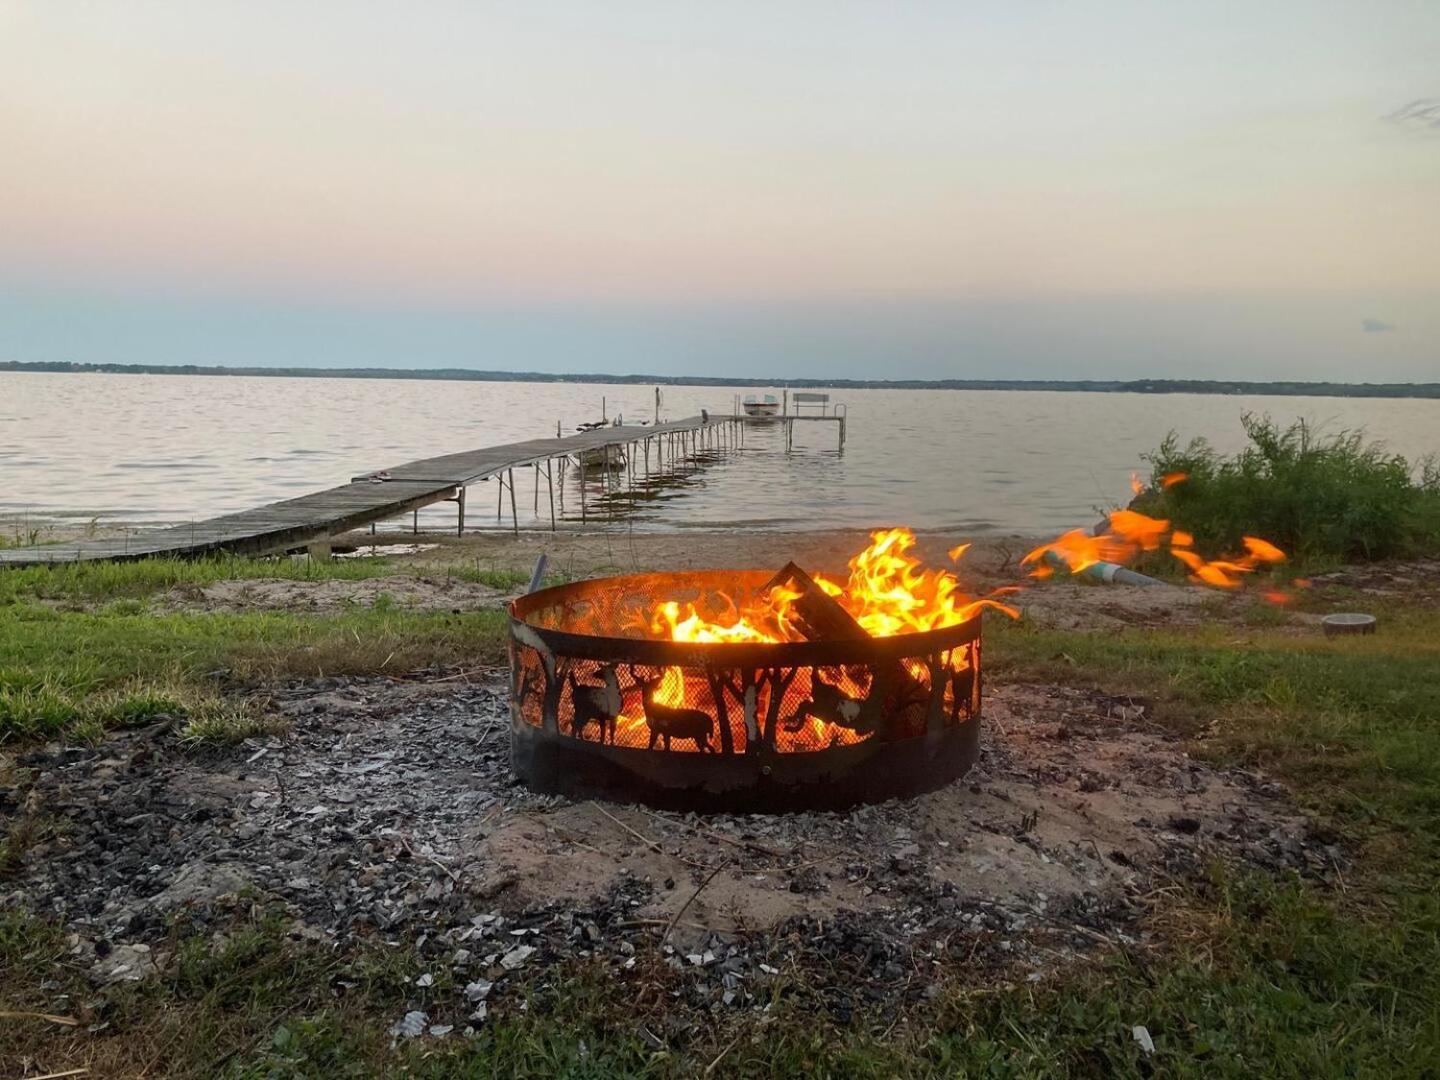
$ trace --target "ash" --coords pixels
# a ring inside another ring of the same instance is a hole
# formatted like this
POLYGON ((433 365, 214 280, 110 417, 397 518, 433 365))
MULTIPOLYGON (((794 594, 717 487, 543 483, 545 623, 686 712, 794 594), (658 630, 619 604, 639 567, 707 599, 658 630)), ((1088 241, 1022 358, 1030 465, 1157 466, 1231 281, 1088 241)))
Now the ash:
POLYGON ((839 814, 695 816, 533 795, 513 782, 508 765, 508 705, 504 675, 435 671, 402 680, 328 679, 270 692, 274 707, 292 721, 290 733, 219 751, 186 748, 172 720, 114 735, 97 749, 51 747, 19 757, 14 784, 0 788, 0 826, 27 816, 42 838, 0 888, 3 903, 68 921, 73 962, 88 966, 97 984, 133 980, 165 968, 175 916, 217 931, 258 900, 284 908, 297 936, 344 948, 364 939, 416 945, 425 967, 415 973, 415 1011, 477 1025, 508 987, 563 961, 588 958, 631 978, 659 970, 688 1004, 717 1009, 763 1007, 769 981, 801 972, 827 1012, 842 1018, 867 1003, 928 996, 947 973, 977 967, 1039 982, 1080 952, 1145 942, 1145 919, 1158 888, 1196 873, 1213 859, 1322 876, 1344 866, 1344 854, 1287 805, 1280 787, 1255 774, 1217 770, 1188 757, 1180 743, 1150 725, 1148 703, 1055 686, 1001 686, 987 692, 980 764, 942 792, 839 814))

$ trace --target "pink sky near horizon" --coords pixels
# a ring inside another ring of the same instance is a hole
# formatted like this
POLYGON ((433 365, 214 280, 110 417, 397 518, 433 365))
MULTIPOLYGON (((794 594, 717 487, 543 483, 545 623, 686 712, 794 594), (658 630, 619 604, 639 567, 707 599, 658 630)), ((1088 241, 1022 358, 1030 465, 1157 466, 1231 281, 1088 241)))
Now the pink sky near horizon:
POLYGON ((1126 1, 1085 8, 1049 2, 944 4, 455 3, 184 4, 134 0, 121 5, 0 1, 0 282, 58 290, 451 306, 500 302, 656 303, 1063 302, 1078 297, 1271 296, 1354 303, 1349 323, 1403 309, 1433 354, 1440 328, 1413 315, 1440 286, 1440 129, 1385 119, 1410 101, 1440 94, 1440 8, 1405 2, 1217 4, 1191 10, 1126 1))

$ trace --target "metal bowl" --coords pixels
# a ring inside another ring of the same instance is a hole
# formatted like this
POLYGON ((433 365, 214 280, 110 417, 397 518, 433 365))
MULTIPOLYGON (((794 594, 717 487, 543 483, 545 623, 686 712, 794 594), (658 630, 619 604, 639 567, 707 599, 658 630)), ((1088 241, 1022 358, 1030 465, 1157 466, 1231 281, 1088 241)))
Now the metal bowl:
POLYGON ((1364 634, 1371 634, 1375 632, 1377 620, 1374 616, 1362 613, 1334 613, 1322 618, 1321 623, 1324 633, 1329 636, 1364 634))

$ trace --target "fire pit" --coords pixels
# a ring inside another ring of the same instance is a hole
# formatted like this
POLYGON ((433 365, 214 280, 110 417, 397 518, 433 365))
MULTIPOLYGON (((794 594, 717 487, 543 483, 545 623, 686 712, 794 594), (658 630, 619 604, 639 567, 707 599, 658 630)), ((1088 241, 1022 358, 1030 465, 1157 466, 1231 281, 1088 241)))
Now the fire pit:
MULTIPOLYGON (((593 580, 532 592, 511 607, 512 763, 517 775, 532 789, 580 798, 597 797, 681 809, 770 812, 804 808, 837 808, 932 790, 965 773, 977 755, 980 711, 980 607, 992 601, 956 605, 950 591, 941 590, 933 629, 875 634, 877 615, 832 585, 790 566, 777 577, 765 571, 714 571, 641 575, 593 580)), ((932 579, 910 576, 921 589, 932 579)))

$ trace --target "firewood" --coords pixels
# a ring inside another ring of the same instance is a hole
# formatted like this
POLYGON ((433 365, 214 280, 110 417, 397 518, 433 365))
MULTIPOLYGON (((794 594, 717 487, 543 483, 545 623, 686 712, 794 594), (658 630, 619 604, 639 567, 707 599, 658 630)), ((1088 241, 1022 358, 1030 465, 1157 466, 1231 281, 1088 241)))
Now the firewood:
MULTIPOLYGON (((765 593, 778 586, 787 586, 801 594, 792 602, 792 621, 808 641, 838 640, 872 640, 871 636, 837 600, 825 592, 809 574, 792 561, 786 564, 761 590, 765 593)), ((883 684, 889 687, 892 703, 915 700, 924 701, 927 695, 926 690, 900 660, 871 663, 872 669, 883 684)))
POLYGON ((767 594, 776 587, 787 585, 800 591, 793 604, 797 628, 809 641, 869 639, 869 635, 841 604, 823 590, 808 573, 792 561, 787 563, 773 578, 762 587, 762 593, 767 594))

